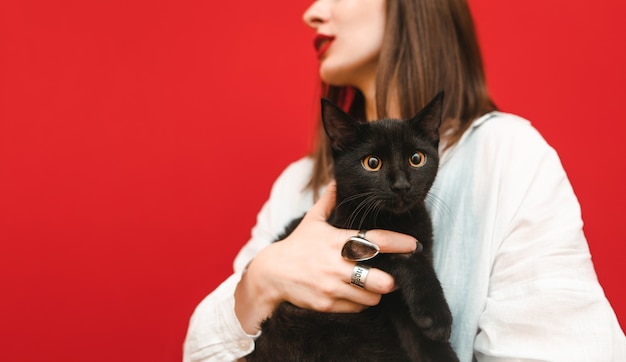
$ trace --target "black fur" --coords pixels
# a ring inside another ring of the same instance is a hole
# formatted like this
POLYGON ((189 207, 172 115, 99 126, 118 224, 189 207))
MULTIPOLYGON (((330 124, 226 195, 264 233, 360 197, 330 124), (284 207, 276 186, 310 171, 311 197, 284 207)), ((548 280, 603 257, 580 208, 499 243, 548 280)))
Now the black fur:
MULTIPOLYGON (((388 229, 414 236, 423 246, 423 252, 410 254, 382 254, 364 263, 391 273, 400 289, 383 297, 379 305, 354 314, 324 313, 301 309, 289 303, 282 303, 262 325, 262 333, 256 342, 255 351, 246 359, 253 361, 452 361, 458 360, 448 341, 451 329, 452 317, 432 265, 432 225, 424 203, 425 198, 435 178, 438 166, 439 127, 442 115, 443 93, 439 93, 417 116, 407 120, 384 119, 372 122, 357 122, 328 100, 322 100, 322 119, 333 150, 335 178, 337 182, 336 206, 327 222, 337 227, 357 229, 388 229), (366 170, 362 161, 373 154, 383 163, 378 171, 366 170), (420 167, 412 167, 408 161, 417 150, 426 156, 426 162, 420 167)), ((287 236, 300 220, 296 220, 286 231, 287 236)))

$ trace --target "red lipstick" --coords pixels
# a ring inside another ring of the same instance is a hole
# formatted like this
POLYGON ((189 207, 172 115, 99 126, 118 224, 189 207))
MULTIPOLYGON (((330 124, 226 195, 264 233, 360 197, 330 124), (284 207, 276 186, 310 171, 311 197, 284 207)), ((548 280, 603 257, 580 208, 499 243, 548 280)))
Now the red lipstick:
POLYGON ((322 34, 318 34, 314 39, 314 46, 317 52, 318 59, 321 59, 322 57, 331 45, 335 38, 336 37, 328 35, 322 34))

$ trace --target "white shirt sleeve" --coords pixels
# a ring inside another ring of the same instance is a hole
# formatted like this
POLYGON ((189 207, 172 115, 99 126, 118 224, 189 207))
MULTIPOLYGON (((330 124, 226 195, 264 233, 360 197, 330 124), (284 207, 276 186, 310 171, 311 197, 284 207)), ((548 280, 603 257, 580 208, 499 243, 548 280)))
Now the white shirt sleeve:
MULTIPOLYGON (((474 344, 475 359, 482 361, 626 361, 626 339, 596 277, 582 226, 580 207, 557 155, 533 129, 519 122, 517 128, 503 133, 507 138, 492 139, 492 145, 486 144, 484 157, 496 155, 501 163, 494 166, 500 169, 490 174, 490 170, 482 170, 485 178, 489 178, 490 189, 485 191, 482 200, 491 205, 486 208, 494 219, 493 235, 497 235, 490 249, 492 263, 485 306, 478 322, 478 332, 474 344), (494 180, 494 173, 500 179, 494 180)), ((490 125, 497 128, 496 120, 490 125)), ((509 123, 501 127, 513 127, 509 123)))
POLYGON ((310 177, 312 164, 310 159, 303 159, 290 165, 279 177, 273 185, 269 200, 265 203, 257 217, 257 223, 252 230, 252 236, 236 257, 234 264, 234 273, 198 304, 191 317, 183 347, 183 362, 234 361, 252 352, 254 348, 254 337, 245 333, 234 311, 234 292, 245 267, 259 251, 277 239, 289 221, 304 214, 312 206, 312 194, 304 189, 310 177))

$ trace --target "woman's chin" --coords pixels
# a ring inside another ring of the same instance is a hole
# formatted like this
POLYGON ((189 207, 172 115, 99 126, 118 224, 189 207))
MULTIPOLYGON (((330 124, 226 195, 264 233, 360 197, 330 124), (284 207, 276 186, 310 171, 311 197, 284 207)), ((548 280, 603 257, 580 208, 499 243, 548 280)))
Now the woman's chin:
POLYGON ((320 66, 319 75, 322 81, 327 84, 334 86, 346 86, 351 84, 345 76, 346 72, 336 67, 322 63, 320 66))
POLYGON ((319 73, 321 80, 325 83, 330 85, 339 87, 346 86, 351 86, 362 90, 361 85, 366 85, 371 83, 375 80, 376 72, 375 64, 367 63, 345 63, 339 64, 327 58, 320 63, 319 73))

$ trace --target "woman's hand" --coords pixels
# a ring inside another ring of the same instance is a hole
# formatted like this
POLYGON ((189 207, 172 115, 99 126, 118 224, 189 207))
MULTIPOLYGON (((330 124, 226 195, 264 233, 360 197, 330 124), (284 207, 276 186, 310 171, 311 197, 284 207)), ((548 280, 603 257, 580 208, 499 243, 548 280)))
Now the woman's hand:
MULTIPOLYGON (((330 183, 318 202, 311 208, 297 228, 284 240, 272 244, 260 252, 250 263, 235 292, 235 311, 247 333, 254 334, 259 330, 260 323, 269 316, 279 303, 287 301, 299 307, 324 312, 358 312, 370 306, 378 304, 382 295, 391 292, 395 287, 394 280, 389 274, 374 268, 370 269, 364 289, 351 285, 350 281, 355 262, 347 261, 341 257, 341 249, 348 238, 357 234, 354 230, 337 229, 326 222, 329 215, 335 204, 335 183, 330 183)), ((369 230, 366 238, 379 246, 382 253, 408 253, 414 251, 416 247, 415 238, 395 232, 380 230, 369 230)))

